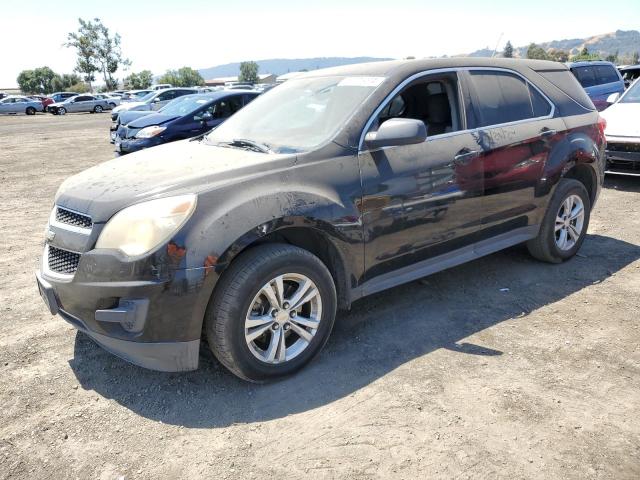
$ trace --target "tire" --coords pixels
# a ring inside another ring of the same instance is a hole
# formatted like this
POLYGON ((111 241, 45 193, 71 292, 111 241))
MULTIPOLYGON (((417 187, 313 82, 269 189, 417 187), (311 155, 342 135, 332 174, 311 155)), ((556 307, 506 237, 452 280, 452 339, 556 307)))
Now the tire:
POLYGON ((93 110, 96 113, 102 113, 103 111, 103 107, 99 105, 96 105, 93 110))
POLYGON ((36 109, 33 107, 27 107, 26 110, 26 115, 35 115, 36 113, 36 109))
POLYGON ((255 382, 262 382, 293 374, 315 357, 326 343, 334 324, 337 303, 335 286, 331 274, 321 260, 306 250, 286 244, 265 244, 251 249, 238 257, 220 279, 208 307, 205 320, 205 332, 210 347, 215 357, 233 373, 243 379, 255 382), (312 295, 312 299, 303 303, 295 314, 285 300, 290 299, 295 302, 296 292, 300 293, 303 300, 312 295), (265 294, 267 285, 273 294, 271 302, 265 294), (282 279, 282 290, 277 288, 276 278, 282 279), (264 332, 253 340, 247 337, 264 332), (302 285, 311 285, 308 290, 300 289, 302 285), (284 334, 284 349, 279 341, 284 334), (260 323, 251 327, 246 322, 260 323), (312 319, 317 328, 311 328, 312 319))
POLYGON ((117 106, 116 105, 115 103, 109 103, 111 109, 113 109, 117 106))
POLYGON ((66 108, 62 107, 59 107, 57 110, 57 114, 60 115, 65 115, 67 113, 66 108))
POLYGON ((590 218, 591 204, 590 198, 584 184, 574 179, 562 179, 559 183, 547 209, 538 236, 527 243, 527 247, 531 255, 539 260, 551 263, 560 263, 573 257, 579 250, 586 236, 590 218), (572 221, 572 215, 566 211, 570 209, 577 217, 572 221), (582 215, 576 214, 581 203, 582 215))

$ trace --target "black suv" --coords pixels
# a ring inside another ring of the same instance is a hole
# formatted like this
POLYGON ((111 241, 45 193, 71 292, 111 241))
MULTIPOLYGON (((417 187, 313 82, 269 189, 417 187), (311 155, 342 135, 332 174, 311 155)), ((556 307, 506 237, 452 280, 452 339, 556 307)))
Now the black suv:
POLYGON ((347 309, 360 298, 523 242, 537 259, 557 263, 573 257, 585 239, 590 212, 602 185, 604 166, 604 126, 594 106, 569 70, 558 62, 457 58, 451 59, 380 62, 316 71, 293 79, 264 94, 208 134, 142 151, 98 165, 65 181, 57 193, 49 223, 38 287, 51 312, 59 315, 116 355, 147 368, 168 371, 196 369, 203 336, 219 361, 241 378, 258 381, 293 373, 317 354, 330 336, 337 308, 347 309))

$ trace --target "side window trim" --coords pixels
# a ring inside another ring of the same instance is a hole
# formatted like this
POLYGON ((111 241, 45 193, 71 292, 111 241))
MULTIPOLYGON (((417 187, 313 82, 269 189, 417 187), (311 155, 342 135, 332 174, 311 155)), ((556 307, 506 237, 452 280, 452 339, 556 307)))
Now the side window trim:
POLYGON ((554 118, 556 110, 556 106, 542 90, 518 72, 507 68, 493 67, 455 67, 451 68, 433 69, 419 72, 407 78, 398 85, 391 91, 374 111, 367 121, 361 133, 358 145, 358 151, 363 152, 368 151, 364 143, 364 137, 379 114, 386 107, 390 101, 408 85, 417 80, 430 75, 435 75, 449 73, 456 73, 458 77, 458 88, 459 96, 461 121, 463 121, 465 129, 428 137, 426 141, 431 139, 435 139, 478 131, 482 129, 493 128, 546 119, 554 118), (538 117, 482 127, 468 128, 466 108, 469 106, 469 86, 466 76, 463 72, 476 71, 476 70, 504 72, 513 74, 520 78, 528 85, 532 87, 548 102, 551 107, 550 113, 546 116, 538 117))

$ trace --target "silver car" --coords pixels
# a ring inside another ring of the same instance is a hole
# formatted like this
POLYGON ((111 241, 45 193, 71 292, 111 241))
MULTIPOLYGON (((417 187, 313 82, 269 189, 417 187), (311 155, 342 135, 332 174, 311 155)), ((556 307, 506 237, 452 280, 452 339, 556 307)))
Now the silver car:
POLYGON ((61 102, 50 104, 47 108, 48 111, 54 114, 63 115, 67 113, 86 112, 100 113, 106 110, 110 110, 112 108, 107 100, 98 98, 92 95, 87 95, 81 94, 61 102))
POLYGON ((173 99, 186 95, 198 93, 197 89, 193 88, 171 88, 151 92, 144 97, 139 101, 122 103, 117 107, 113 109, 111 116, 113 121, 116 121, 120 113, 126 111, 157 111, 173 99))
POLYGON ((95 94, 94 96, 99 99, 103 99, 107 101, 109 104, 111 108, 115 108, 116 106, 120 105, 121 101, 120 97, 108 94, 103 93, 101 94, 95 94))
POLYGON ((29 115, 35 115, 37 111, 42 111, 42 102, 37 100, 22 96, 8 96, 0 100, 0 114, 18 114, 23 113, 29 115))

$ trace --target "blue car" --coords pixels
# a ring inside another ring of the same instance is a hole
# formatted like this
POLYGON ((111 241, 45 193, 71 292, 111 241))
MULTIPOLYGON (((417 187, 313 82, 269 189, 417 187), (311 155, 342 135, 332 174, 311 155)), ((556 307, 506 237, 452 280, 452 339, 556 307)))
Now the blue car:
POLYGON ((114 139, 116 153, 124 154, 170 142, 194 137, 202 134, 216 127, 259 95, 260 92, 232 90, 201 94, 187 95, 173 101, 158 112, 145 115, 133 120, 126 125, 122 124, 118 126, 114 139))
POLYGON ((585 90, 598 110, 603 110, 609 106, 606 100, 613 93, 623 93, 625 89, 624 80, 615 65, 610 62, 602 61, 583 61, 579 62, 571 62, 566 64, 585 90))

